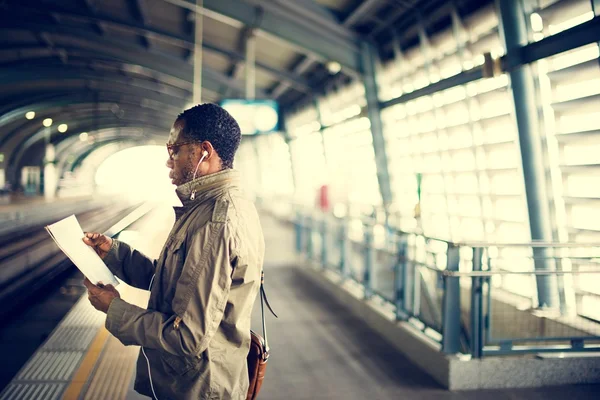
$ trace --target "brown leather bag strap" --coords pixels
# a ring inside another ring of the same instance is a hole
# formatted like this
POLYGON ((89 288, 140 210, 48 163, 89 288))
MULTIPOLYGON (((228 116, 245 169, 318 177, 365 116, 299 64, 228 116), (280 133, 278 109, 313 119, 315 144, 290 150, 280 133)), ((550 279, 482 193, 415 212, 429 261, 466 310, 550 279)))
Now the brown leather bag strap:
POLYGON ((264 309, 265 302, 270 312, 277 318, 278 317, 273 310, 270 305, 268 301, 264 287, 264 271, 261 271, 261 280, 260 293, 261 307, 262 323, 264 342, 264 361, 268 360, 269 354, 269 348, 268 343, 266 323, 264 309))

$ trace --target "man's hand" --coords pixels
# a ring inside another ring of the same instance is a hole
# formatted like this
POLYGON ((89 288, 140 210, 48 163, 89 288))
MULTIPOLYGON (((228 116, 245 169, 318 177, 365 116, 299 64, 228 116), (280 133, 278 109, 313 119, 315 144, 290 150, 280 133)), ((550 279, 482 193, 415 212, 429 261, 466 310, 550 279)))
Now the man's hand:
POLYGON ((88 298, 90 302, 97 310, 107 313, 109 307, 111 303, 114 298, 121 298, 119 293, 111 284, 105 285, 99 284, 95 285, 86 278, 83 282, 88 290, 88 298))
POLYGON ((109 237, 99 233, 92 233, 86 232, 83 239, 84 243, 89 246, 93 248, 100 257, 100 258, 104 259, 110 250, 112 246, 113 240, 109 237))

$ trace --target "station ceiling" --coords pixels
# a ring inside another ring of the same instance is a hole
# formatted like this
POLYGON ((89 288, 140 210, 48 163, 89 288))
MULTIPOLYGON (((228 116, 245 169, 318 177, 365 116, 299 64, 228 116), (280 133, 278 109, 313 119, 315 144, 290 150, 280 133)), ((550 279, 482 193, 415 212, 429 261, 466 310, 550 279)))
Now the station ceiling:
POLYGON ((276 99, 284 110, 290 110, 337 86, 361 77, 360 48, 365 40, 376 46, 383 61, 392 57, 391 41, 396 40, 402 48, 417 44, 419 23, 430 34, 449 26, 452 7, 465 16, 490 1, 474 0, 204 0, 202 9, 198 7, 195 0, 0 0, 0 145, 14 144, 1 150, 10 153, 40 131, 38 119, 29 121, 23 117, 28 110, 38 110, 38 116, 64 115, 65 123, 84 126, 92 132, 127 121, 127 126, 136 125, 150 135, 165 135, 175 116, 192 101, 195 20, 198 14, 203 16, 202 77, 202 102, 217 102, 224 98, 245 98, 244 65, 246 40, 251 34, 256 36, 256 97, 276 99), (332 65, 341 67, 340 72, 332 72, 332 65))

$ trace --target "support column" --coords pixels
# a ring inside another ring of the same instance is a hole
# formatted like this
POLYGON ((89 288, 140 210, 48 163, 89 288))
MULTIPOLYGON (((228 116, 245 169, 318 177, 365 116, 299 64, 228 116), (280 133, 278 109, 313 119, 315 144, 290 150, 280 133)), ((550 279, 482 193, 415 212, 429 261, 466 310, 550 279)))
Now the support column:
POLYGON ((374 262, 375 264, 374 255, 374 240, 373 227, 370 225, 366 225, 364 234, 364 267, 363 276, 364 296, 366 300, 372 297, 374 285, 374 262))
MULTIPOLYGON (((484 325, 483 302, 483 291, 484 277, 472 277, 471 298, 471 339, 470 343, 471 351, 471 355, 475 358, 481 358, 483 355, 484 339, 484 325)), ((483 248, 473 248, 473 271, 482 271, 482 264, 483 248)))
POLYGON ((320 132, 321 141, 323 150, 323 154, 327 173, 329 173, 329 165, 328 158, 324 136, 324 131, 322 118, 320 108, 320 104, 319 99, 315 97, 313 100, 313 104, 315 108, 317 116, 317 121, 321 127, 319 132, 320 132))
POLYGON ((327 270, 329 262, 328 253, 328 239, 327 241, 328 235, 328 230, 327 215, 323 215, 323 218, 321 222, 321 263, 323 268, 327 270))
MULTIPOLYGON (((461 317, 460 284, 458 277, 444 276, 444 285, 442 321, 442 352, 449 354, 454 354, 460 352, 461 348, 460 338, 461 332, 461 317)), ((459 248, 450 243, 447 252, 447 271, 459 271, 460 257, 459 248)))
POLYGON ((296 235, 296 250, 298 254, 302 254, 303 248, 303 235, 304 231, 303 222, 303 215, 300 211, 296 211, 295 229, 296 235))
MULTIPOLYGON (((254 32, 250 31, 246 39, 245 48, 245 88, 246 100, 254 100, 255 98, 256 87, 255 82, 255 46, 256 40, 254 32)), ((257 135, 251 139, 256 159, 257 165, 258 193, 260 192, 264 193, 263 180, 263 174, 262 176, 263 169, 260 161, 261 159, 261 150, 258 141, 262 139, 257 135)), ((262 196, 257 196, 258 200, 262 196)))
POLYGON ((350 245, 348 235, 348 218, 343 218, 340 223, 339 237, 340 253, 340 262, 339 269, 343 280, 348 277, 350 269, 350 245))
POLYGON ((246 87, 246 99, 251 100, 255 100, 255 48, 256 38, 254 32, 250 32, 247 38, 246 43, 246 56, 245 71, 246 77, 245 81, 246 87))
MULTIPOLYGON (((517 125, 529 218, 531 237, 533 241, 551 242, 553 240, 550 220, 551 216, 547 196, 545 169, 542 153, 542 146, 539 133, 538 111, 536 106, 534 80, 530 65, 523 65, 514 69, 509 73, 517 125)), ((497 7, 499 14, 502 35, 507 53, 514 54, 522 46, 528 44, 528 36, 524 10, 521 1, 509 0, 497 0, 497 7)), ((536 277, 539 306, 545 308, 558 308, 560 304, 557 280, 556 276, 546 275, 540 275, 536 277)), ((534 250, 535 264, 535 270, 556 270, 554 260, 547 258, 553 255, 548 249, 539 248, 534 250)))
MULTIPOLYGON (((195 106, 201 103, 202 79, 202 57, 203 35, 203 14, 197 11, 195 12, 195 31, 194 54, 193 84, 193 102, 195 106)), ((196 0, 196 7, 198 11, 203 8, 203 0, 196 0)))
POLYGON ((407 271, 408 243, 408 239, 406 235, 403 235, 398 238, 398 254, 396 262, 394 265, 394 286, 396 315, 396 320, 408 320, 408 315, 406 314, 407 304, 407 286, 409 281, 407 278, 407 271))
POLYGON ((367 101, 368 115, 371 125, 371 131, 373 139, 373 145, 377 170, 377 174, 379 186, 384 206, 387 210, 393 199, 388 168, 388 163, 383 133, 383 129, 376 77, 376 64, 377 50, 373 45, 364 41, 361 45, 361 57, 363 73, 363 79, 365 90, 365 96, 367 101))
POLYGON ((58 180, 55 164, 55 150, 54 145, 50 144, 46 145, 43 173, 43 193, 46 200, 52 200, 55 198, 58 180))

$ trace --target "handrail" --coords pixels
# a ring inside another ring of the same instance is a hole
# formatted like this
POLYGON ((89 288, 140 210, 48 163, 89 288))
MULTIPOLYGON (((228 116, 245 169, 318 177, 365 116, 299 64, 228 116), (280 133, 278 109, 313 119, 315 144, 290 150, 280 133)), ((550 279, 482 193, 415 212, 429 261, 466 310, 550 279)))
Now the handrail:
POLYGON ((490 277, 496 275, 567 275, 596 274, 600 273, 600 269, 594 270, 579 270, 573 271, 551 270, 514 271, 505 270, 473 271, 452 271, 438 270, 441 274, 441 275, 451 277, 490 277))
POLYGON ((470 241, 466 241, 464 242, 450 242, 457 246, 472 247, 503 247, 501 248, 510 247, 522 247, 545 248, 587 248, 600 247, 600 244, 596 243, 561 242, 548 242, 538 241, 514 243, 482 242, 470 241))
MULTIPOLYGON (((439 273, 443 276, 452 277, 489 277, 495 275, 532 275, 541 276, 545 275, 590 274, 600 273, 600 268, 596 270, 577 270, 573 271, 551 270, 512 271, 508 270, 466 271, 451 271, 440 269, 422 262, 405 258, 398 258, 398 261, 406 262, 409 261, 414 264, 432 271, 439 273)), ((446 243, 450 246, 457 247, 488 248, 486 247, 520 247, 543 248, 593 248, 600 247, 600 244, 590 243, 566 243, 537 241, 518 243, 467 242, 452 242, 442 239, 426 236, 426 238, 446 243)), ((558 260, 564 258, 586 260, 596 259, 600 258, 600 253, 598 256, 580 257, 563 257, 559 256, 553 257, 545 257, 545 259, 553 259, 558 260)), ((394 236, 418 235, 425 236, 421 233, 407 232, 395 230, 394 236)), ((391 256, 395 256, 397 252, 386 249, 377 249, 391 256)), ((363 247, 369 246, 365 243, 360 241, 351 241, 363 247)), ((538 257, 527 257, 528 260, 542 259, 538 257)), ((326 217, 331 214, 323 214, 326 217)), ((345 219, 336 217, 336 219, 345 219)))
MULTIPOLYGON (((506 242, 468 241, 470 240, 460 241, 455 241, 439 237, 427 235, 423 232, 418 230, 412 231, 404 231, 392 226, 387 226, 393 230, 392 234, 397 236, 414 235, 420 235, 426 237, 427 239, 445 243, 457 247, 495 247, 499 248, 516 247, 547 248, 600 248, 600 244, 589 242, 585 243, 575 242, 553 242, 541 241, 519 242, 506 242)), ((338 217, 329 212, 328 214, 321 211, 310 210, 313 214, 317 214, 321 217, 333 219, 340 221, 347 220, 360 220, 363 226, 370 227, 377 225, 385 226, 383 222, 374 221, 373 217, 364 216, 350 217, 338 217)))
MULTIPOLYGON (((600 269, 590 270, 576 270, 572 271, 552 270, 536 270, 524 271, 496 270, 474 271, 451 271, 438 268, 422 262, 405 257, 398 257, 397 260, 401 262, 408 262, 412 264, 429 270, 438 273, 443 276, 450 277, 488 277, 496 275, 564 275, 573 274, 575 275, 593 273, 591 274, 600 273, 600 269)), ((395 253, 387 252, 390 255, 395 255, 395 253)))
POLYGON ((440 242, 440 249, 428 249, 427 239, 433 239, 420 233, 386 229, 380 244, 374 243, 374 230, 365 227, 364 218, 361 238, 349 235, 350 217, 330 219, 330 214, 312 212, 308 215, 298 209, 295 225, 297 251, 305 254, 308 259, 337 274, 340 284, 349 280, 355 280, 364 290, 357 294, 367 300, 376 295, 393 307, 396 320, 408 321, 441 345, 441 351, 446 353, 469 352, 474 357, 554 351, 600 351, 600 343, 596 343, 600 326, 588 320, 579 310, 547 308, 545 304, 537 304, 534 297, 519 297, 519 304, 528 300, 532 302, 525 310, 506 302, 509 307, 494 308, 491 303, 504 301, 502 297, 492 298, 492 292, 498 289, 488 279, 495 276, 524 276, 531 277, 600 274, 600 253, 595 243, 557 243, 537 241, 522 243, 453 242, 432 238, 440 242), (526 263, 536 259, 569 260, 576 263, 573 270, 551 269, 507 270, 491 265, 496 269, 485 269, 484 261, 514 260, 515 257, 484 257, 491 247, 557 248, 545 257, 526 254, 517 258, 526 263), (536 318, 549 316, 537 311, 552 312, 565 319, 551 317, 553 330, 546 331, 524 328, 532 337, 515 337, 512 327, 493 328, 493 316, 506 311, 521 315, 535 327, 536 318), (442 317, 433 317, 431 307, 422 308, 421 301, 432 294, 435 298, 435 306, 441 307, 442 317), (594 248, 576 256, 562 255, 564 248, 577 249, 594 248), (464 289, 471 292, 471 302, 461 304, 461 293, 464 289), (461 317, 469 307, 470 327, 465 327, 461 317), (385 284, 381 280, 382 265, 387 265, 385 284), (430 294, 422 285, 424 281, 433 286, 430 294), (468 256, 461 256, 463 249, 472 254, 472 259, 468 256), (472 283, 467 287, 460 278, 465 278, 472 283), (329 252, 331 246, 337 247, 338 251, 329 252), (423 274, 426 270, 432 271, 436 275, 423 274), (428 257, 444 256, 433 261, 428 257), (434 331, 435 336, 419 325, 434 331), (561 341, 569 341, 569 345, 562 346, 561 341), (384 260, 378 259, 378 255, 386 255, 384 260), (545 341, 551 341, 559 344, 549 345, 545 341), (424 242, 410 239, 425 238, 424 242), (421 258, 418 254, 425 254, 427 258, 421 258), (575 332, 571 337, 565 332, 575 332), (499 348, 494 347, 497 342, 501 344, 499 348), (584 253, 599 253, 588 256, 584 253))

